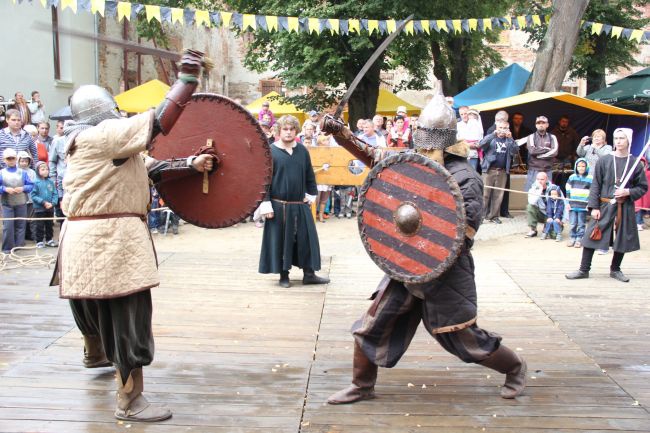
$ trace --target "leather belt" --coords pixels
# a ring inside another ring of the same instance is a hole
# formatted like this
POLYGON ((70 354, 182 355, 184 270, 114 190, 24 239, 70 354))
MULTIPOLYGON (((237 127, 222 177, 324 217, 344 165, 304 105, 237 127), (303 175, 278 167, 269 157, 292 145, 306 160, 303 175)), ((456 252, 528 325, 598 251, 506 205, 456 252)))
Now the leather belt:
POLYGON ((307 204, 306 202, 302 201, 286 201, 278 199, 273 198, 270 200, 283 204, 283 205, 290 204, 307 204))
POLYGON ((86 216, 67 217, 67 221, 74 221, 93 220, 102 219, 120 218, 129 217, 136 217, 144 221, 146 220, 146 216, 141 214, 133 213, 117 213, 115 214, 106 214, 86 216))

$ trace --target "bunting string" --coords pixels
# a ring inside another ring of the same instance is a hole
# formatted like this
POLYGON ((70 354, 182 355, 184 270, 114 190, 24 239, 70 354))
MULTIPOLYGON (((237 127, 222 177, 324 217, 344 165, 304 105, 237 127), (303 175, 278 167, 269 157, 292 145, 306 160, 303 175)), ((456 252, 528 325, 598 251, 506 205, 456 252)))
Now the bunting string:
MULTIPOLYGON (((343 34, 386 34, 395 32, 400 20, 390 19, 293 17, 283 16, 247 14, 235 12, 199 10, 187 8, 183 9, 156 5, 146 5, 114 0, 38 0, 42 6, 48 8, 53 6, 62 10, 69 9, 74 13, 82 11, 127 21, 135 20, 143 10, 148 21, 154 20, 164 23, 203 27, 231 27, 244 31, 262 30, 272 32, 295 32, 343 34)), ((446 19, 429 19, 413 20, 402 31, 408 35, 436 32, 455 33, 483 32, 495 29, 522 29, 540 26, 550 20, 550 15, 521 15, 484 18, 446 19)), ((642 29, 631 29, 613 25, 582 20, 582 29, 592 35, 606 34, 610 37, 635 41, 639 43, 650 41, 650 32, 642 29)), ((27 0, 31 3, 35 0, 27 0)))

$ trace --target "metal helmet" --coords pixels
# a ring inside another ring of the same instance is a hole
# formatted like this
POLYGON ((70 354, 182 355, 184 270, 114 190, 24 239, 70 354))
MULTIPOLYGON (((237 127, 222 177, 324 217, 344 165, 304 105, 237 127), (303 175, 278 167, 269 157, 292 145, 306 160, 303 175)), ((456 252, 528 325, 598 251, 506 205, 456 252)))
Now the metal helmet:
POLYGON ((120 118, 116 102, 110 93, 105 89, 96 85, 83 85, 75 91, 70 100, 70 108, 74 122, 96 125, 102 121, 108 119, 120 118))
POLYGON ((414 148, 417 150, 430 150, 437 149, 442 150, 456 143, 457 128, 457 122, 455 112, 447 103, 442 94, 436 94, 422 111, 418 119, 418 128, 415 132, 413 137, 414 141, 414 148))

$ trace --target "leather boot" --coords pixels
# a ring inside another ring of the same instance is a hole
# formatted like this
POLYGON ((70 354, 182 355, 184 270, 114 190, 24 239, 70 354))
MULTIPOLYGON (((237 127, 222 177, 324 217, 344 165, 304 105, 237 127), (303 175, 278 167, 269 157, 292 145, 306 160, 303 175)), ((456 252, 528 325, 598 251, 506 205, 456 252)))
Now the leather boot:
POLYGON ((143 381, 142 368, 136 368, 131 371, 127 379, 126 383, 122 383, 121 373, 118 368, 117 377, 118 388, 117 393, 117 405, 115 413, 115 418, 126 421, 147 422, 153 422, 165 420, 172 416, 171 411, 167 408, 149 403, 142 394, 143 388, 143 381))
POLYGON ((525 360, 516 354, 515 352, 503 345, 499 345, 501 346, 487 358, 479 364, 497 371, 506 375, 506 379, 501 391, 502 398, 508 399, 512 399, 523 393, 526 385, 526 380, 527 366, 525 360))
POLYGON ((331 281, 327 278, 317 276, 313 270, 305 268, 303 271, 304 274, 303 279, 303 285, 318 284, 327 284, 331 281))
POLYGON ((352 384, 346 388, 335 393, 328 398, 328 404, 346 404, 375 398, 374 386, 376 382, 378 367, 368 359, 355 341, 353 359, 353 373, 352 384))
POLYGON ((86 368, 110 367, 112 364, 106 357, 100 337, 95 335, 84 335, 84 354, 83 363, 86 368))
POLYGON ((291 286, 289 278, 289 272, 287 271, 281 271, 280 274, 279 284, 281 287, 288 288, 291 286))

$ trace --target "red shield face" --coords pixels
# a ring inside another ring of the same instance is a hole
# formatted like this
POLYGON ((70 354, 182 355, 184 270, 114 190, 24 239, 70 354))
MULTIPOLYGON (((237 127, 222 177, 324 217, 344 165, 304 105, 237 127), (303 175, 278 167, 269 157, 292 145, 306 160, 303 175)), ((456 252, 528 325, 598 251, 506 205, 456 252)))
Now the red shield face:
POLYGON ((208 176, 207 194, 203 192, 203 172, 180 177, 157 185, 157 189, 167 205, 184 220, 201 227, 212 228, 228 227, 244 219, 255 210, 264 197, 272 176, 272 161, 267 139, 257 121, 248 111, 228 98, 214 94, 195 94, 168 135, 157 135, 150 152, 151 156, 160 160, 191 156, 211 139, 220 160, 217 169, 208 176))
POLYGON ((377 265, 393 279, 408 283, 423 283, 435 279, 454 263, 464 242, 465 232, 465 216, 462 195, 456 182, 444 167, 421 155, 410 153, 402 153, 390 156, 379 163, 371 170, 361 190, 358 221, 362 241, 369 255, 377 265))

